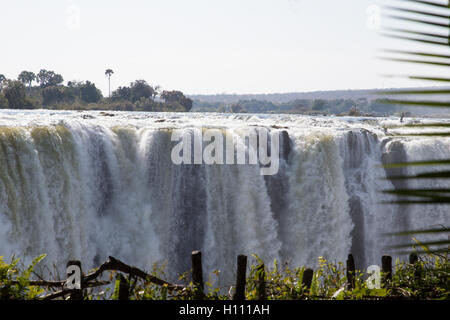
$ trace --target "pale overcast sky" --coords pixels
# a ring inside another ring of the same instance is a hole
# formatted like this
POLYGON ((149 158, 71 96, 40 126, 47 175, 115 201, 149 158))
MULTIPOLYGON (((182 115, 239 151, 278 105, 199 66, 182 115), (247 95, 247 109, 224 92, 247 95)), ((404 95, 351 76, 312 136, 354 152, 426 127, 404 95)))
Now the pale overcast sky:
POLYGON ((381 74, 390 72, 411 73, 411 65, 404 67, 374 58, 378 55, 377 49, 390 45, 389 41, 367 26, 372 16, 367 12, 370 6, 381 4, 381 0, 148 0, 74 0, 6 1, 0 0, 0 26, 1 30, 0 73, 14 79, 23 70, 38 72, 42 68, 61 73, 65 80, 91 80, 107 95, 107 80, 104 74, 105 68, 112 68, 115 72, 111 80, 112 89, 125 85, 136 79, 144 79, 153 85, 161 85, 163 89, 178 89, 188 94, 203 93, 263 93, 408 86, 425 84, 395 79, 382 78, 381 74), (79 12, 79 26, 76 20, 79 12))

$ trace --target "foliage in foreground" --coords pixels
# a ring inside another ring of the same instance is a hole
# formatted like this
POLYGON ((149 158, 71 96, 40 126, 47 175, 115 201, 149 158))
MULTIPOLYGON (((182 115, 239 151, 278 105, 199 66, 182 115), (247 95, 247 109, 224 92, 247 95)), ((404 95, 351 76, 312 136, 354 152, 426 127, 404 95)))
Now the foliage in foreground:
MULTIPOLYGON (((450 299, 450 262, 447 255, 440 255, 429 253, 420 256, 418 262, 413 265, 396 260, 391 280, 386 280, 383 273, 381 288, 370 288, 367 281, 369 274, 357 270, 355 277, 355 286, 352 290, 348 285, 345 267, 342 263, 333 264, 320 257, 309 290, 303 284, 304 267, 292 269, 286 266, 282 267, 275 261, 272 268, 262 268, 263 263, 257 256, 247 272, 246 293, 246 300, 260 300, 261 278, 265 283, 265 297, 269 300, 318 300, 322 299, 355 300, 367 299, 371 300, 398 299, 450 299)), ((18 267, 19 259, 12 259, 11 263, 6 263, 1 257, 0 262, 0 300, 32 300, 39 299, 51 293, 47 288, 34 285, 30 285, 30 278, 35 267, 46 255, 42 255, 33 260, 30 266, 23 268, 18 267)), ((171 290, 166 286, 161 286, 126 275, 122 275, 115 278, 122 278, 129 285, 129 300, 190 300, 199 298, 199 292, 189 278, 189 271, 178 278, 186 287, 182 290, 171 290)), ((114 286, 108 285, 102 289, 96 288, 89 288, 84 291, 84 299, 93 300, 114 300, 119 298, 119 280, 113 281, 116 272, 109 272, 109 279, 114 286)), ((205 294, 201 297, 208 300, 226 300, 231 299, 234 288, 230 286, 219 288, 212 284, 220 275, 220 271, 214 271, 209 277, 209 281, 205 282, 205 294)), ((155 266, 150 274, 160 277, 164 277, 164 268, 155 266)))
POLYGON ((46 257, 45 253, 35 258, 29 266, 23 269, 19 265, 20 259, 12 258, 10 263, 6 263, 0 255, 0 300, 17 299, 37 299, 39 295, 45 291, 42 288, 30 285, 30 277, 36 265, 46 257))

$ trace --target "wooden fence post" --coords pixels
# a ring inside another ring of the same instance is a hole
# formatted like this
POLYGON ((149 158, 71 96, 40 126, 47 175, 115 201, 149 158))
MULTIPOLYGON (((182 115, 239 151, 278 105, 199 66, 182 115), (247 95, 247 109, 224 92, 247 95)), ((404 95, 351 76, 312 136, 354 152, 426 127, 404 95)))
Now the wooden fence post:
POLYGON ((309 291, 311 287, 313 277, 313 273, 314 273, 312 269, 306 268, 303 273, 302 284, 305 288, 306 286, 307 291, 309 291))
POLYGON ((420 279, 421 275, 420 267, 418 264, 418 255, 415 253, 411 253, 409 256, 409 262, 414 268, 414 273, 415 279, 416 281, 420 279))
POLYGON ((116 280, 119 281, 118 288, 117 300, 128 300, 129 298, 129 293, 130 289, 128 281, 121 273, 118 273, 116 277, 116 280))
POLYGON ((382 263, 383 281, 384 285, 385 285, 389 282, 388 281, 392 279, 392 257, 387 255, 383 255, 382 258, 382 263))
POLYGON ((258 300, 267 300, 266 293, 265 273, 265 266, 263 262, 259 267, 258 270, 258 300))
POLYGON ((414 265, 415 264, 418 262, 418 255, 415 253, 411 253, 409 256, 409 263, 414 265))
POLYGON ((202 261, 201 252, 199 251, 193 251, 191 256, 192 260, 192 279, 196 293, 195 295, 195 299, 199 300, 203 299, 204 291, 203 275, 202 266, 202 261))
POLYGON ((347 269, 346 273, 347 277, 347 284, 348 288, 354 289, 355 287, 355 264, 354 259, 352 254, 350 254, 348 255, 347 264, 347 269))
POLYGON ((239 255, 237 258, 237 270, 236 285, 235 292, 233 298, 233 300, 245 300, 245 296, 246 276, 247 260, 247 256, 243 255, 239 255))
MULTIPOLYGON (((82 275, 83 275, 81 266, 81 262, 78 260, 69 260, 67 264, 67 271, 70 266, 75 266, 79 268, 79 279, 76 279, 79 281, 80 287, 79 289, 71 289, 70 292, 69 299, 67 300, 83 300, 83 294, 82 292, 83 288, 82 275)), ((73 273, 69 273, 68 272, 67 277, 72 277, 76 275, 73 273)))

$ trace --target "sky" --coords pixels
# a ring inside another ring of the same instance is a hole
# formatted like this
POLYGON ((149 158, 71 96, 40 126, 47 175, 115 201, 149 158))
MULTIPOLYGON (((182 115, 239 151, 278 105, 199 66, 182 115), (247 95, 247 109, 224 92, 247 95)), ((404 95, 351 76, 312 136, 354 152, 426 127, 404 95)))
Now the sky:
POLYGON ((379 49, 391 46, 393 41, 379 35, 377 27, 385 21, 376 13, 383 0, 144 0, 50 0, 30 1, 20 0, 10 1, 0 0, 0 26, 1 30, 0 61, 0 73, 14 79, 23 69, 37 73, 40 69, 52 70, 63 75, 65 80, 92 80, 107 96, 108 82, 104 72, 109 67, 115 72, 111 78, 111 90, 142 78, 152 85, 159 85, 166 90, 180 90, 187 94, 303 92, 307 91, 418 86, 426 84, 395 78, 386 78, 381 75, 394 72, 403 73, 411 71, 411 65, 405 67, 378 59, 379 49))

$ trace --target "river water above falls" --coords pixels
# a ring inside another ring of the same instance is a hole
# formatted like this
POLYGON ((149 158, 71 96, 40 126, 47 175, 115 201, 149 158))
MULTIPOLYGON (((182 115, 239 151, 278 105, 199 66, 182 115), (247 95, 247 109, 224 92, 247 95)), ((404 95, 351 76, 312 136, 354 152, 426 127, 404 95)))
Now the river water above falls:
MULTIPOLYGON (((353 252, 358 268, 380 263, 381 254, 392 253, 386 248, 404 239, 382 235, 390 232, 450 225, 448 210, 445 206, 404 206, 380 204, 393 198, 379 191, 394 188, 412 187, 417 183, 385 179, 400 172, 382 168, 382 163, 450 158, 450 140, 441 138, 404 138, 392 136, 381 128, 383 124, 399 124, 398 118, 343 118, 282 115, 244 115, 163 113, 14 111, 5 110, 0 113, 0 256, 10 257, 14 254, 29 259, 43 253, 47 254, 46 263, 64 266, 69 259, 81 259, 85 270, 97 266, 110 255, 144 269, 150 269, 153 263, 167 262, 166 274, 177 274, 190 269, 190 251, 202 250, 205 274, 219 268, 227 283, 232 282, 237 254, 258 254, 268 265, 275 261, 288 262, 293 266, 316 266, 319 255, 331 261, 345 261, 348 253, 353 252), (258 165, 176 165, 171 162, 171 133, 176 129, 190 130, 201 126, 226 130, 235 134, 244 129, 264 128, 280 134, 280 160, 278 174, 261 176, 258 165)), ((437 187, 440 183, 423 181, 421 187, 437 187)), ((407 174, 424 169, 410 167, 407 174)))

